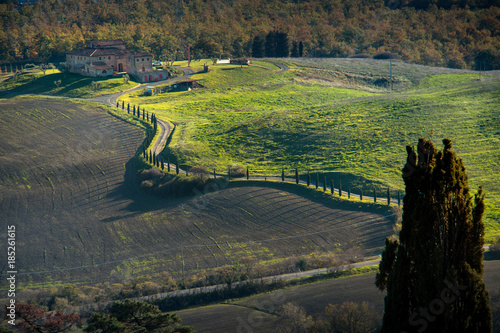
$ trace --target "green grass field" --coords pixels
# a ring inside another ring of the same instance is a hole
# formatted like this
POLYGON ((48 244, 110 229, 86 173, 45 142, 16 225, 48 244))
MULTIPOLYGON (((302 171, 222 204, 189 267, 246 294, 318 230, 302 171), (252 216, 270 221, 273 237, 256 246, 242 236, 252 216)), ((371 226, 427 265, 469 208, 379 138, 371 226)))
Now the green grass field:
POLYGON ((50 95, 79 98, 91 98, 115 93, 127 90, 136 86, 138 84, 131 80, 126 85, 122 78, 103 78, 85 77, 77 74, 69 73, 62 73, 57 70, 48 70, 45 75, 42 71, 36 72, 27 72, 20 75, 15 79, 11 78, 0 83, 0 88, 14 93, 50 95), (101 83, 100 88, 95 92, 91 86, 93 81, 101 83), (60 80, 61 83, 58 88, 55 82, 60 80))
POLYGON ((465 163, 473 191, 481 184, 485 187, 487 199, 487 240, 491 241, 500 235, 500 180, 497 175, 500 157, 500 113, 500 81, 499 77, 490 75, 479 81, 476 73, 440 68, 433 68, 397 62, 393 63, 393 75, 397 76, 406 90, 392 93, 382 86, 375 90, 373 77, 387 77, 388 61, 352 59, 303 60, 287 63, 291 70, 283 73, 249 79, 251 75, 257 76, 261 73, 249 73, 250 68, 239 69, 238 75, 229 79, 217 70, 205 75, 209 89, 159 95, 152 97, 129 96, 124 99, 154 111, 159 117, 171 120, 178 125, 170 146, 167 152, 179 158, 183 165, 203 165, 223 171, 227 165, 237 163, 249 167, 253 173, 279 175, 282 166, 289 171, 298 168, 304 174, 307 170, 319 171, 334 175, 345 184, 354 180, 356 185, 369 189, 374 185, 404 190, 401 171, 406 158, 405 145, 416 145, 419 137, 431 137, 439 148, 443 138, 452 138, 454 147, 465 163), (334 74, 340 71, 350 77, 334 74))

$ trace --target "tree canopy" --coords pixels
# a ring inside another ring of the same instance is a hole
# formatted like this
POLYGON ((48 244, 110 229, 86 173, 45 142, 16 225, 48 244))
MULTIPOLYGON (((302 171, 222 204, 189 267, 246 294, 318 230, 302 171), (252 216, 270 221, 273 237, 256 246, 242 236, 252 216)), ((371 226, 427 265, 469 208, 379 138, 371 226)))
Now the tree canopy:
POLYGON ((188 43, 196 58, 210 58, 216 55, 239 57, 270 55, 274 49, 276 56, 287 56, 294 43, 298 43, 299 54, 320 57, 346 57, 361 53, 373 55, 383 52, 392 52, 404 60, 420 64, 489 70, 500 68, 500 8, 489 5, 489 1, 471 0, 456 1, 452 0, 400 1, 344 0, 310 1, 274 0, 269 1, 253 0, 230 1, 226 0, 142 0, 68 1, 46 0, 30 2, 8 1, 0 4, 0 62, 50 61, 64 60, 64 55, 70 50, 84 47, 90 40, 123 39, 130 50, 150 51, 157 58, 186 59, 188 43), (282 36, 268 39, 275 47, 264 47, 271 32, 282 36))
POLYGON ((448 138, 443 140, 444 147, 443 151, 437 151, 431 141, 420 139, 416 151, 411 147, 407 147, 407 161, 403 170, 406 192, 404 202, 402 226, 398 241, 387 239, 386 244, 376 279, 376 285, 382 290, 387 289, 383 327, 382 332, 420 332, 424 330, 431 332, 492 332, 492 320, 488 293, 482 280, 483 265, 484 226, 482 219, 484 208, 484 195, 481 187, 473 197, 469 191, 465 169, 462 161, 451 148, 452 144, 448 138))

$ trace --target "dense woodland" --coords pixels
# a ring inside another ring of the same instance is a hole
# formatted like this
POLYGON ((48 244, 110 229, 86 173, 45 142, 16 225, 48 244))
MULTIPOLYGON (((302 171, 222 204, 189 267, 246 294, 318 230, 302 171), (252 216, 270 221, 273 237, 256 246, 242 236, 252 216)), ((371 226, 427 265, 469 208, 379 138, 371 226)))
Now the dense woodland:
POLYGON ((277 52, 276 56, 297 55, 300 43, 303 56, 324 57, 346 57, 358 54, 375 55, 382 52, 392 52, 405 61, 428 65, 491 70, 500 68, 500 8, 497 0, 318 0, 314 1, 292 0, 39 0, 35 1, 0 1, 0 62, 7 63, 43 62, 64 60, 64 54, 71 49, 84 47, 89 40, 122 38, 131 50, 148 50, 158 59, 185 59, 189 43, 194 58, 224 56, 240 57, 266 55, 256 53, 255 42, 264 44, 270 32, 286 35, 285 55, 277 52))

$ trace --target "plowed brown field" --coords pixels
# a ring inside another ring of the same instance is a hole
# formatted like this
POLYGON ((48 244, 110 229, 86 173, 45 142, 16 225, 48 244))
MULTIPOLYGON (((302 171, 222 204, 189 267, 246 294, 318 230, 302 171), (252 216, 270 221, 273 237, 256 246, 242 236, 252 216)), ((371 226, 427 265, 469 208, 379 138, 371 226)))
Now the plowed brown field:
MULTIPOLYGON (((364 206, 338 206, 332 201, 306 196, 292 186, 248 184, 235 186, 222 182, 218 191, 211 189, 194 197, 170 200, 149 196, 138 188, 132 159, 145 135, 141 129, 109 115, 105 109, 58 99, 13 98, 0 100, 0 211, 2 244, 6 238, 7 225, 16 225, 16 264, 21 285, 47 285, 59 283, 87 283, 107 281, 119 281, 143 274, 153 275, 161 271, 168 271, 177 277, 226 264, 237 264, 242 257, 253 256, 261 262, 325 251, 341 254, 347 259, 379 253, 386 236, 392 234, 395 218, 387 208, 366 211, 364 206)), ((4 250, 0 255, 1 274, 6 274, 6 260, 4 250)))

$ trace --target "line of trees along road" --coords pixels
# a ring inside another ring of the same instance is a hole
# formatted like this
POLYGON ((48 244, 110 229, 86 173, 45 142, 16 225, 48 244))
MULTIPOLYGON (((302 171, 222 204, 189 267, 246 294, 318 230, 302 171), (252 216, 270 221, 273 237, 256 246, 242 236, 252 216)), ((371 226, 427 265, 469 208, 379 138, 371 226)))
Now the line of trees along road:
POLYGON ((123 39, 130 50, 151 52, 159 60, 187 59, 187 45, 191 46, 192 59, 220 56, 241 57, 284 56, 346 57, 362 53, 374 55, 384 52, 392 52, 406 61, 429 65, 488 70, 500 68, 500 8, 489 1, 416 0, 410 1, 332 0, 312 2, 284 0, 259 1, 200 0, 180 1, 174 0, 68 1, 44 0, 20 5, 18 0, 0 2, 0 60, 5 63, 43 62, 62 60, 68 51, 84 47, 90 40, 123 39))

